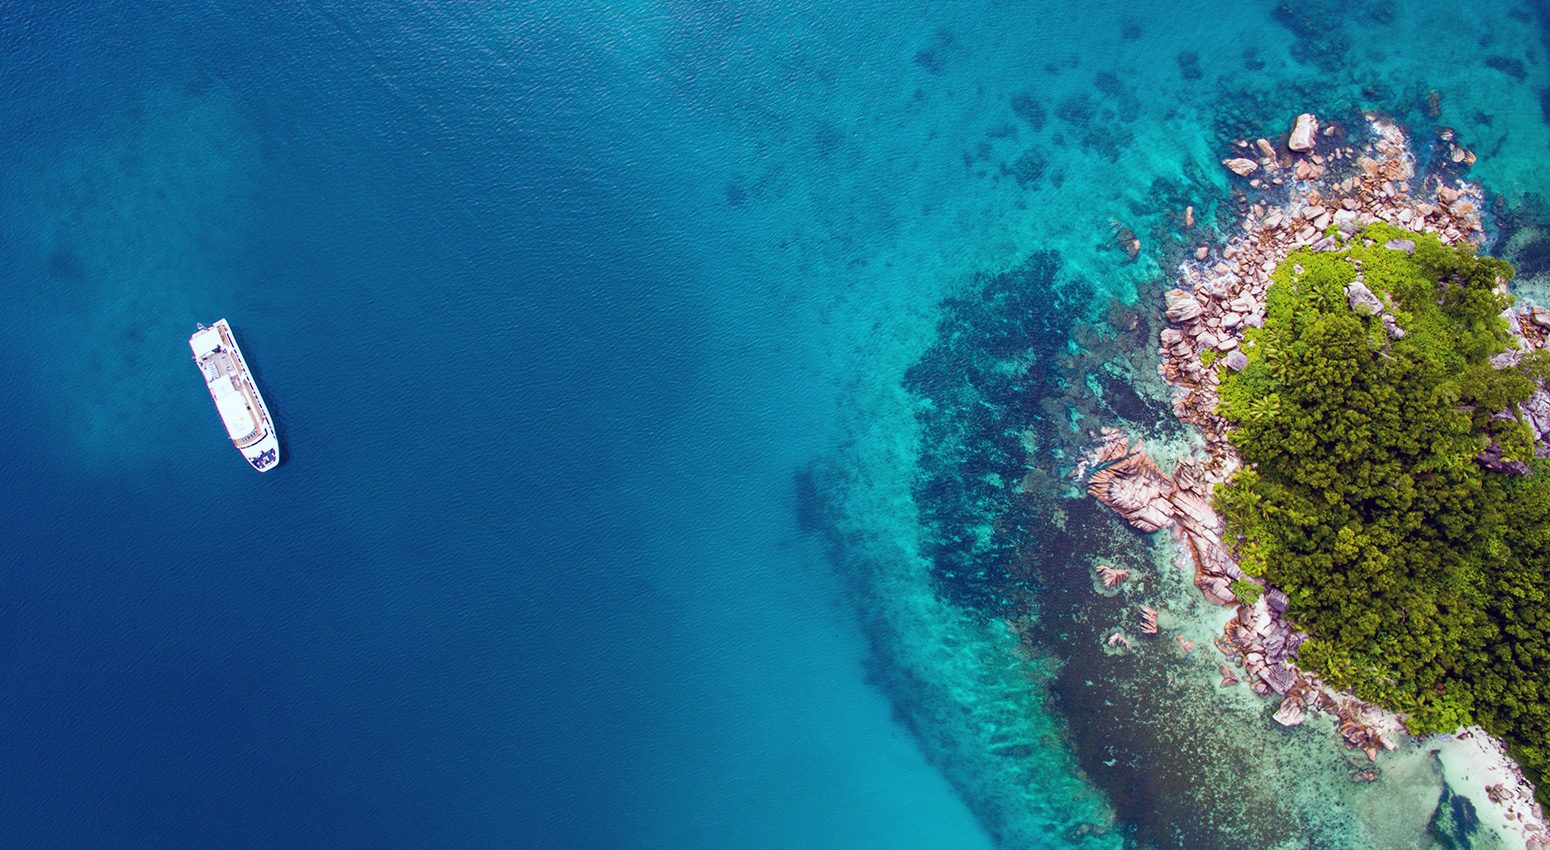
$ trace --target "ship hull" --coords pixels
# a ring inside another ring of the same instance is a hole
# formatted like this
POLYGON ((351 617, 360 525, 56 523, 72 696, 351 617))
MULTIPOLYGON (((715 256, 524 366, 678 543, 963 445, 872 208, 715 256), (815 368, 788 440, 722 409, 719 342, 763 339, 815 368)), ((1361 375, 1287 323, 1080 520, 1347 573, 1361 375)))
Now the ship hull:
POLYGON ((207 328, 203 326, 190 339, 194 360, 206 382, 221 418, 234 445, 255 470, 266 472, 278 466, 281 460, 278 436, 273 419, 229 324, 223 317, 207 328))

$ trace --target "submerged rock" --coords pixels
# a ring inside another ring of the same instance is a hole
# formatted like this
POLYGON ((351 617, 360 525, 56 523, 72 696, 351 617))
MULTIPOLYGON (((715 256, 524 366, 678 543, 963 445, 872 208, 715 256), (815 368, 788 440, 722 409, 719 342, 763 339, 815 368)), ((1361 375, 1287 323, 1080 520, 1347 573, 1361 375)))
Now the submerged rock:
POLYGON ((1120 569, 1105 565, 1100 565, 1095 568, 1105 588, 1111 588, 1115 587, 1130 577, 1130 571, 1126 569, 1120 569))
POLYGON ((1219 687, 1229 687, 1240 683, 1233 668, 1227 664, 1223 663, 1218 666, 1222 676, 1219 687))
POLYGON ((1110 228, 1116 242, 1125 252, 1127 256, 1126 263, 1135 261, 1139 256, 1141 245, 1140 240, 1132 230, 1117 220, 1110 220, 1110 228))

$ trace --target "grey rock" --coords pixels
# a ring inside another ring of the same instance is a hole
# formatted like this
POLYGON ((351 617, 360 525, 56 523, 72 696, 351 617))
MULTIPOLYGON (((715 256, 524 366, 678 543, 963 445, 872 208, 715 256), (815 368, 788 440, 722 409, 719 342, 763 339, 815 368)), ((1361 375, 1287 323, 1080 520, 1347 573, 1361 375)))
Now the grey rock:
POLYGON ((1282 701, 1280 706, 1273 716, 1274 720, 1283 726, 1292 727, 1299 725, 1305 720, 1304 710, 1300 702, 1289 697, 1282 701))
POLYGON ((1517 475, 1527 475, 1530 471, 1528 466, 1520 461, 1508 460, 1503 457, 1502 449, 1498 442, 1493 441, 1485 450, 1476 456, 1476 462, 1486 469, 1496 472, 1517 475))
POLYGON ((1508 349, 1493 356, 1490 360, 1491 365, 1497 369, 1505 369, 1517 366, 1521 362, 1522 352, 1519 350, 1508 349))
POLYGON ((1260 676, 1275 693, 1284 696, 1295 682, 1295 675, 1292 670, 1283 663, 1277 662, 1266 667, 1260 672, 1260 676))
POLYGON ((1269 588, 1264 594, 1268 610, 1278 616, 1284 614, 1287 609, 1289 603, 1289 599, 1283 591, 1277 588, 1269 588))
POLYGON ((1543 389, 1538 389, 1520 408, 1533 431, 1537 441, 1544 442, 1550 433, 1550 393, 1543 389))
POLYGON ((1286 659, 1286 631, 1278 630, 1273 632, 1265 638, 1265 647, 1267 659, 1274 663, 1286 659))
POLYGON ((1384 247, 1389 250, 1403 251, 1408 255, 1413 255, 1416 249, 1416 245, 1414 241, 1409 239, 1391 239, 1386 242, 1384 247))
POLYGON ((1364 315, 1377 315, 1383 312, 1384 304, 1364 283, 1354 282, 1345 288, 1348 302, 1351 308, 1358 313, 1364 315))
POLYGON ((1235 372, 1242 371, 1248 364, 1247 358, 1243 351, 1239 349, 1235 349, 1227 354, 1224 359, 1224 363, 1227 368, 1235 372))

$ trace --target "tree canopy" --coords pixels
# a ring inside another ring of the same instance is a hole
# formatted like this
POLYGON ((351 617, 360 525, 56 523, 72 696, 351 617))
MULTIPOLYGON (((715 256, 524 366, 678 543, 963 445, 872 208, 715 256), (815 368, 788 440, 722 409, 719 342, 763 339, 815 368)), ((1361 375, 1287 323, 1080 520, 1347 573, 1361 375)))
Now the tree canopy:
POLYGON ((1336 686, 1403 713, 1415 733, 1447 731, 1475 722, 1508 741, 1514 755, 1536 781, 1550 765, 1550 616, 1544 609, 1550 565, 1550 463, 1534 459, 1532 434, 1516 409, 1546 377, 1546 354, 1526 354, 1519 365, 1496 369, 1489 360, 1516 345, 1500 313, 1512 303, 1503 286, 1514 272, 1506 262, 1441 244, 1437 238, 1374 224, 1337 252, 1294 251, 1273 273, 1264 327, 1248 329, 1243 346, 1249 364, 1240 372, 1221 369, 1219 412, 1235 426, 1229 436, 1247 465, 1215 495, 1243 570, 1287 592, 1290 619, 1312 638, 1299 649, 1298 662, 1336 686), (1528 476, 1490 470, 1476 459, 1492 443, 1503 458, 1528 464, 1528 476), (1367 287, 1383 304, 1381 311, 1348 301, 1348 288, 1367 287), (1385 248, 1391 239, 1414 242, 1414 253, 1385 248))

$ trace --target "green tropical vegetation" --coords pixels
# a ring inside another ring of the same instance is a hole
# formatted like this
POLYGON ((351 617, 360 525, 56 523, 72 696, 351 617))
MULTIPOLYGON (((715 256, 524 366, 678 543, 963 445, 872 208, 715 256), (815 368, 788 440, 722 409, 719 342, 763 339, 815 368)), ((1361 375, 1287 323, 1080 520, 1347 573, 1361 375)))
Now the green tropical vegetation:
POLYGON ((1447 731, 1475 722, 1504 739, 1536 784, 1550 765, 1550 616, 1545 610, 1550 564, 1550 464, 1534 458, 1532 434, 1517 409, 1550 373, 1544 353, 1525 354, 1518 365, 1496 369, 1489 360, 1516 345, 1500 314, 1512 301, 1500 286, 1514 274, 1507 262, 1443 245, 1434 237, 1374 224, 1337 252, 1294 251, 1273 274, 1264 327, 1248 329, 1243 346, 1249 364, 1239 373, 1221 367, 1219 412, 1235 425, 1229 437, 1247 464, 1215 497, 1243 570, 1288 593, 1290 620, 1312 637, 1298 651, 1298 664, 1368 700, 1402 712, 1414 733, 1447 731), (1486 448, 1528 468, 1527 475, 1487 469, 1477 459, 1486 448), (1377 297, 1363 304, 1361 284, 1377 297))
POLYGON ((1230 586, 1230 590, 1239 601, 1247 605, 1254 605, 1263 594, 1263 588, 1260 584, 1244 579, 1233 580, 1230 586))

